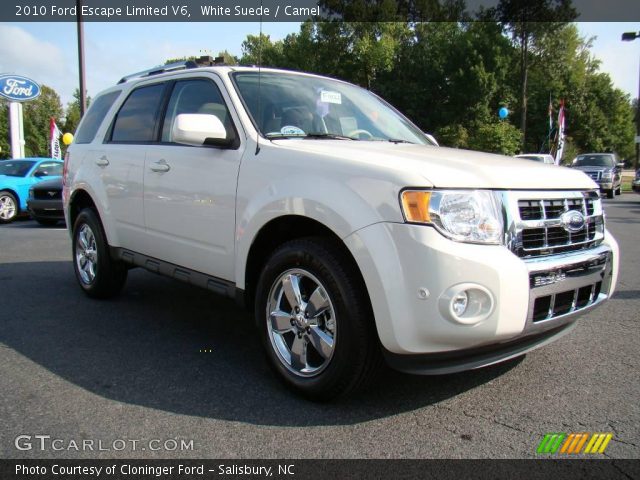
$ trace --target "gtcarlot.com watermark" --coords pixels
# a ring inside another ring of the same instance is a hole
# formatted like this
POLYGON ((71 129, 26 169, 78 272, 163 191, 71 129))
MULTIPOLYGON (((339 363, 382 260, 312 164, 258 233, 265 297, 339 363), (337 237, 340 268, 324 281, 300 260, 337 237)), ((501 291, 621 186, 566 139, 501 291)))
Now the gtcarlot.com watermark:
POLYGON ((58 438, 47 435, 23 435, 15 436, 14 445, 17 450, 24 451, 61 451, 94 452, 105 451, 110 452, 119 451, 194 451, 194 441, 176 438, 158 439, 115 439, 111 440, 93 439, 72 439, 58 438))

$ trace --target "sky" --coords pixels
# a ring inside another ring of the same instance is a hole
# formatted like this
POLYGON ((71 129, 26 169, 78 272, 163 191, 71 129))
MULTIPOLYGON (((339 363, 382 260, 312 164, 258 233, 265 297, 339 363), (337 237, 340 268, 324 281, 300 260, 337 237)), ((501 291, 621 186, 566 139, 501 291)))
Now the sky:
MULTIPOLYGON (((92 96, 114 84, 125 75, 162 64, 169 58, 206 54, 215 55, 225 49, 237 56, 241 56, 241 44, 248 34, 259 34, 259 22, 251 23, 150 23, 86 22, 84 26, 87 91, 92 96)), ((48 85, 58 91, 64 106, 70 101, 74 90, 78 85, 77 36, 76 23, 1 23, 0 28, 0 73, 13 73, 29 77, 39 83, 48 85)), ((621 33, 629 31, 640 31, 640 23, 593 23, 578 23, 579 30, 584 37, 594 37, 592 54, 601 61, 601 71, 609 73, 615 86, 627 93, 634 99, 638 96, 640 64, 640 39, 630 42, 621 42, 621 33)), ((270 35, 273 41, 299 30, 299 23, 264 22, 263 33, 270 35)))

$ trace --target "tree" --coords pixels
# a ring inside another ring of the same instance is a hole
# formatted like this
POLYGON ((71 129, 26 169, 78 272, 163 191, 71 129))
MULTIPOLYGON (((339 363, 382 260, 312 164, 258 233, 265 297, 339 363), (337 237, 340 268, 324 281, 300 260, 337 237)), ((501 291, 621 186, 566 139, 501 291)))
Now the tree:
POLYGON ((272 42, 269 35, 263 34, 258 35, 248 35, 246 39, 242 44, 242 56, 240 60, 240 64, 245 65, 257 65, 273 67, 282 67, 284 62, 283 52, 283 41, 272 42))
MULTIPOLYGON (((80 93, 79 88, 74 89, 73 98, 75 99, 68 103, 66 109, 64 122, 58 125, 63 133, 67 133, 67 132, 75 134, 76 130, 81 118, 80 111, 80 93)), ((91 97, 87 95, 86 102, 86 106, 89 107, 91 103, 91 97)))
POLYGON ((59 95, 51 88, 45 85, 41 85, 41 95, 34 100, 23 103, 23 121, 25 141, 25 156, 46 157, 50 156, 49 139, 50 117, 61 118, 63 110, 59 95))
POLYGON ((521 118, 520 125, 522 133, 522 149, 526 151, 527 141, 527 111, 528 101, 527 97, 529 65, 529 56, 537 53, 538 42, 546 37, 555 33, 558 29, 577 18, 577 12, 571 5, 571 0, 500 0, 494 11, 495 17, 511 35, 520 52, 520 101, 519 105, 521 118))
POLYGON ((10 157, 10 146, 9 142, 10 138, 9 125, 9 121, 8 102, 3 99, 0 99, 0 159, 5 159, 10 157))

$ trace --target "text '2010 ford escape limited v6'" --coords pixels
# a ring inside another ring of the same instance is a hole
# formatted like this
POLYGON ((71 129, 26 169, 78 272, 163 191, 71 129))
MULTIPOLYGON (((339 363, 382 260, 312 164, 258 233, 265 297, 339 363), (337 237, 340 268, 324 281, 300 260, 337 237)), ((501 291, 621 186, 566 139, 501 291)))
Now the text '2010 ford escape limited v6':
POLYGON ((606 229, 597 185, 581 172, 496 155, 437 147, 409 120, 372 93, 347 83, 310 74, 255 68, 218 66, 198 67, 187 62, 136 74, 98 95, 82 120, 65 162, 64 185, 65 215, 72 237, 74 267, 79 284, 90 297, 105 298, 118 294, 131 267, 141 267, 234 297, 252 309, 270 365, 288 385, 311 398, 326 399, 345 394, 366 383, 383 358, 397 370, 435 375, 475 368, 512 358, 560 337, 574 326, 576 318, 610 298, 615 288, 619 259, 617 243, 606 229))

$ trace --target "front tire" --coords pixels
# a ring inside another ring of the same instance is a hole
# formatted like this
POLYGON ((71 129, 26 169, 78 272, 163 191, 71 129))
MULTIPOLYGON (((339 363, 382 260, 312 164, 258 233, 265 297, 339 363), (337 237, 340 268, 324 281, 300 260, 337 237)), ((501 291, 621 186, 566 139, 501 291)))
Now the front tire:
POLYGON ((19 212, 19 204, 17 198, 11 192, 7 191, 0 191, 0 223, 10 223, 18 216, 19 212))
POLYGON ((610 199, 614 198, 614 189, 610 189, 612 190, 607 190, 606 193, 607 198, 610 199))
POLYGON ((127 269, 125 265, 112 259, 106 237, 99 218, 93 209, 87 208, 80 212, 74 224, 73 231, 73 254, 74 268, 78 282, 85 293, 90 297, 103 299, 112 297, 118 294, 122 288, 127 278, 127 269))
POLYGON ((313 400, 324 401, 351 393, 367 384, 380 364, 381 354, 370 303, 364 285, 351 260, 337 243, 321 238, 310 238, 287 242, 275 251, 262 270, 256 291, 255 315, 263 344, 270 365, 287 386, 313 400))

